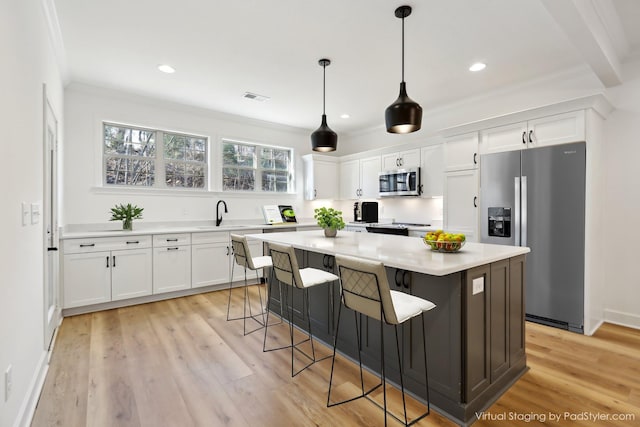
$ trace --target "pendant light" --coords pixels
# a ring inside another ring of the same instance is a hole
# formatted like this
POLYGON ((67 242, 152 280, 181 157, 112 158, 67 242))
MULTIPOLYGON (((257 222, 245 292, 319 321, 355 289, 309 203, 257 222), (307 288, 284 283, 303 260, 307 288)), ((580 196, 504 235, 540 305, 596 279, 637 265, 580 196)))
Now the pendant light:
POLYGON ((328 127, 326 119, 325 108, 325 88, 326 84, 325 79, 326 66, 330 65, 331 61, 328 59, 320 59, 318 63, 323 67, 323 108, 322 121, 320 127, 311 134, 312 149, 313 151, 326 152, 335 151, 337 147, 337 135, 333 130, 328 127))
POLYGON ((422 117, 422 107, 417 103, 408 97, 406 90, 406 85, 404 79, 404 19, 410 15, 412 10, 411 6, 400 6, 395 11, 395 16, 402 19, 402 80, 400 84, 400 91, 399 96, 395 102, 388 107, 385 112, 385 120, 388 133, 410 133, 420 130, 422 117))

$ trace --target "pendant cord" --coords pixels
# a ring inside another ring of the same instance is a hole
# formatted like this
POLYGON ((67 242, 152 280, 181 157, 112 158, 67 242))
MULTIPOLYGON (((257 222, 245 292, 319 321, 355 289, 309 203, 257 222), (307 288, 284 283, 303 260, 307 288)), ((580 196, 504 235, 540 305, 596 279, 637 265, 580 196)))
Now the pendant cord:
POLYGON ((405 32, 404 28, 404 24, 405 18, 403 13, 402 22, 402 82, 404 82, 404 66, 405 58, 404 60, 405 54, 405 41, 404 32, 405 32))
POLYGON ((325 115, 325 111, 326 87, 326 64, 323 64, 323 115, 325 115))

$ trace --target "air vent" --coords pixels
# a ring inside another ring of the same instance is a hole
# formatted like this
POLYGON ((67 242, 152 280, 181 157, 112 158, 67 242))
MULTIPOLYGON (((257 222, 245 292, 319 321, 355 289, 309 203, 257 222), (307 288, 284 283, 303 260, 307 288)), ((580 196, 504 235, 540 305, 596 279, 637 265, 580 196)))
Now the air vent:
POLYGON ((246 99, 262 102, 268 101, 270 98, 266 96, 253 93, 249 92, 245 92, 242 96, 246 99))

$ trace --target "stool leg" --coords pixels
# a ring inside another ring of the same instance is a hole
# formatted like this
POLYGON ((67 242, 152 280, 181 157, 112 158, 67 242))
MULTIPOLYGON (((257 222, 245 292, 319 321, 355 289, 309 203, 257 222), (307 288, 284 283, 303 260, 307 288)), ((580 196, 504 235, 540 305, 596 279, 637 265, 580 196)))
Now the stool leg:
POLYGON ((234 273, 235 267, 235 263, 233 263, 232 268, 232 273, 230 278, 229 287, 228 305, 227 310, 227 321, 232 320, 237 320, 235 319, 230 319, 230 310, 232 291, 232 286, 234 273))
POLYGON ((404 388, 404 373, 403 369, 404 343, 403 339, 402 355, 400 349, 398 338, 398 325, 394 325, 397 355, 399 365, 400 375, 400 380, 402 397, 404 416, 404 423, 406 427, 407 421, 406 402, 404 388))
POLYGON ((332 383, 333 376, 335 364, 335 359, 339 330, 341 315, 342 307, 341 303, 338 310, 338 314, 336 328, 334 332, 334 342, 332 360, 331 370, 327 401, 327 407, 334 406, 330 402, 330 397, 331 393, 332 383))
MULTIPOLYGON (((383 390, 383 397, 384 423, 385 427, 387 426, 387 411, 386 388, 386 380, 385 365, 384 350, 385 346, 384 341, 384 323, 382 320, 380 323, 381 353, 381 378, 383 390)), ((382 311, 379 319, 384 319, 382 311)))

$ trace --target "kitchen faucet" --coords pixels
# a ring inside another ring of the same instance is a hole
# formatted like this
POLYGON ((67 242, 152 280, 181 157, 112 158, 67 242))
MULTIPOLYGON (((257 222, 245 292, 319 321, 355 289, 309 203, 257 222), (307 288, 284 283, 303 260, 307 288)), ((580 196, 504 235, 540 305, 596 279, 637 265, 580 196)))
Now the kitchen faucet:
POLYGON ((217 202, 216 209, 216 226, 220 226, 221 223, 223 218, 221 214, 219 214, 219 208, 221 202, 224 206, 224 213, 228 213, 227 205, 225 201, 224 200, 220 200, 217 202))

